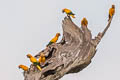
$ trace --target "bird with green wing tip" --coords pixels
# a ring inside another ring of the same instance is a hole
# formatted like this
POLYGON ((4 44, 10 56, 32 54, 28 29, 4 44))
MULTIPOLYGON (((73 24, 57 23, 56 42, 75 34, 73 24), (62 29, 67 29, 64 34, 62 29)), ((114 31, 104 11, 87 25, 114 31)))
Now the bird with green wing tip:
POLYGON ((51 40, 50 41, 47 45, 47 47, 52 44, 57 42, 58 39, 60 35, 60 33, 56 33, 55 37, 51 40))
POLYGON ((68 16, 72 16, 70 17, 75 18, 75 14, 70 10, 66 8, 65 7, 62 11, 64 14, 64 11, 67 15, 68 16))
POLYGON ((37 59, 32 56, 31 54, 27 54, 27 56, 34 65, 41 71, 42 70, 40 66, 40 64, 37 60, 37 59))

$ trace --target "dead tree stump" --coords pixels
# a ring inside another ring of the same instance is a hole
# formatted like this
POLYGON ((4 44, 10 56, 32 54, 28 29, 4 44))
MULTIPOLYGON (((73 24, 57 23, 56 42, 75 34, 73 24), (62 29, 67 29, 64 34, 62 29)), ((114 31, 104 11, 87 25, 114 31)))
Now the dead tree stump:
POLYGON ((99 33, 93 40, 92 37, 91 32, 87 27, 83 26, 80 28, 76 25, 73 22, 70 17, 65 17, 63 21, 62 22, 63 33, 63 37, 61 41, 59 43, 55 43, 51 45, 47 48, 40 52, 34 57, 39 58, 41 52, 44 52, 46 56, 46 60, 47 58, 45 65, 43 67, 41 72, 36 69, 31 65, 30 69, 29 71, 24 73, 25 80, 58 80, 66 74, 72 73, 76 73, 80 71, 86 67, 91 63, 91 60, 94 56, 96 52, 96 48, 102 37, 103 37, 110 25, 112 19, 112 17, 108 23, 107 27, 105 28, 103 32, 99 33))

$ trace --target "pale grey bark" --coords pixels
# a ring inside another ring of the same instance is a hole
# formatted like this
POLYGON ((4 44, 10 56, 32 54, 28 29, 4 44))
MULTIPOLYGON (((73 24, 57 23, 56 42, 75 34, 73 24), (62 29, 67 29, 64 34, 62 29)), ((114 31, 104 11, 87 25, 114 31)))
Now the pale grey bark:
POLYGON ((83 26, 80 28, 76 25, 73 22, 70 17, 65 17, 63 21, 62 22, 63 33, 63 37, 61 41, 58 43, 57 44, 55 43, 49 46, 45 49, 39 53, 34 57, 39 58, 41 52, 44 52, 46 56, 47 59, 44 67, 43 67, 41 72, 38 70, 37 70, 35 66, 31 65, 30 70, 28 72, 24 72, 24 74, 25 80, 58 80, 66 74, 79 72, 80 71, 86 67, 91 63, 91 60, 94 56, 96 52, 96 47, 100 41, 102 37, 103 37, 110 25, 112 18, 110 20, 108 23, 108 24, 104 31, 100 33, 93 39, 92 38, 91 31, 86 27, 88 26, 83 26))

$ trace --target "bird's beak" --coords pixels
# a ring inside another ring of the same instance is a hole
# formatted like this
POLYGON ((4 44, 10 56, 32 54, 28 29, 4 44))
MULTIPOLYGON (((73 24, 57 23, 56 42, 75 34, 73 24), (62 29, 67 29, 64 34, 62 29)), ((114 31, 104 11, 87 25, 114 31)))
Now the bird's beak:
POLYGON ((62 10, 62 13, 64 13, 64 10, 62 10))
POLYGON ((28 54, 27 56, 26 54, 27 58, 29 58, 28 54))

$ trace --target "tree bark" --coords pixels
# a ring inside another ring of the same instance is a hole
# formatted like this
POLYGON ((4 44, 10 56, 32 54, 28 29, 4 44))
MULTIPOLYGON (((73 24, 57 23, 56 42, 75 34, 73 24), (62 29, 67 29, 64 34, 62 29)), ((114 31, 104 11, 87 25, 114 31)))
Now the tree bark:
POLYGON ((86 67, 91 63, 91 60, 94 56, 96 52, 96 48, 101 39, 104 35, 108 29, 110 25, 112 19, 112 17, 108 23, 107 27, 105 28, 103 32, 99 33, 93 40, 92 38, 91 31, 86 27, 88 26, 81 26, 81 28, 74 24, 70 17, 65 17, 63 21, 62 22, 63 33, 63 37, 61 41, 59 43, 55 43, 49 46, 45 49, 40 52, 34 57, 39 58, 41 52, 44 52, 47 60, 46 61, 44 66, 43 67, 41 72, 38 70, 32 64, 28 72, 24 72, 24 74, 25 80, 58 80, 66 74, 72 73, 76 73, 80 71, 86 67))

